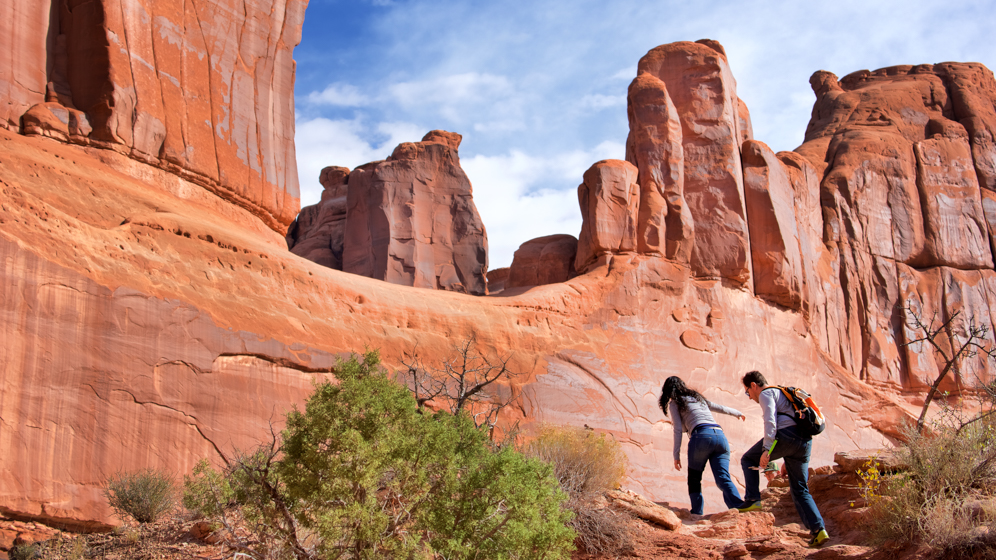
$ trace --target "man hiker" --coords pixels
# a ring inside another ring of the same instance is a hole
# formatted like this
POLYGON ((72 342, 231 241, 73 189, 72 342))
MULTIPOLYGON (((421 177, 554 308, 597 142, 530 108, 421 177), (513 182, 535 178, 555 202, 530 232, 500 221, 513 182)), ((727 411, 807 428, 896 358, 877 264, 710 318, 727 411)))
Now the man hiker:
POLYGON ((804 526, 810 531, 812 538, 809 545, 817 548, 829 539, 822 517, 808 489, 808 467, 811 451, 811 437, 801 434, 796 428, 794 410, 790 401, 778 387, 769 387, 763 375, 756 370, 743 375, 742 382, 749 398, 760 404, 764 426, 764 437, 742 456, 741 460, 746 488, 744 503, 739 511, 744 512, 760 510, 760 474, 771 460, 783 458, 793 502, 804 526))

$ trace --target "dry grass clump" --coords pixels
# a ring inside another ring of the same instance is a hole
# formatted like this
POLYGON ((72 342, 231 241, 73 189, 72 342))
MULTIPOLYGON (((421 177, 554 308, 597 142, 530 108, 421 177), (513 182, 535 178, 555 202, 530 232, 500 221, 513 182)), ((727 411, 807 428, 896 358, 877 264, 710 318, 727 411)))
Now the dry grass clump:
POLYGON ((876 533, 881 539, 912 543, 921 543, 943 558, 996 558, 996 426, 980 422, 966 425, 938 425, 930 433, 920 434, 912 427, 905 431, 906 443, 896 451, 909 469, 887 479, 882 487, 882 497, 872 503, 877 522, 876 533))
POLYGON ((617 441, 602 434, 598 434, 589 429, 569 426, 544 426, 534 440, 527 445, 525 453, 529 456, 538 458, 552 465, 555 477, 569 497, 566 507, 575 514, 570 524, 577 534, 576 544, 587 553, 613 555, 632 549, 634 541, 631 517, 608 508, 604 496, 605 491, 618 488, 626 469, 626 459, 617 441))
POLYGON ((154 522, 176 507, 177 491, 173 476, 164 471, 153 469, 145 469, 132 472, 119 472, 111 476, 106 482, 103 492, 111 508, 122 518, 131 517, 140 523, 154 522))

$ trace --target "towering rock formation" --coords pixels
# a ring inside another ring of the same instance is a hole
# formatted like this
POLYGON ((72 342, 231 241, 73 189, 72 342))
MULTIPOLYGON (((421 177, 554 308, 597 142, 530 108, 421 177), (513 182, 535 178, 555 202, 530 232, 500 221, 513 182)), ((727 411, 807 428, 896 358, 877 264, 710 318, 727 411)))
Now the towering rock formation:
POLYGON ((640 199, 639 203, 638 248, 639 253, 661 255, 669 259, 684 263, 689 263, 694 237, 692 218, 684 199, 684 162, 682 142, 682 130, 677 110, 668 95, 665 83, 649 72, 641 72, 629 86, 628 99, 629 137, 627 141, 627 160, 636 165, 639 171, 640 199))
POLYGON ((288 248, 295 254, 327 267, 342 271, 342 258, 346 224, 348 179, 350 170, 344 167, 331 166, 323 169, 320 176, 320 182, 324 187, 320 202, 314 205, 303 207, 297 218, 288 230, 287 237, 288 248))
MULTIPOLYGON (((307 0, 207 0, 189 3, 172 0, 114 0, 58 1, 12 0, 0 7, 0 45, 4 57, 0 65, 0 126, 19 131, 22 117, 34 106, 49 101, 85 115, 90 125, 78 128, 74 141, 107 148, 173 172, 256 214, 270 227, 282 233, 298 212, 300 199, 294 151, 293 49, 300 41, 300 32, 307 0), (45 98, 50 89, 55 99, 45 98)), ((26 132, 41 132, 28 117, 26 132)))
POLYGON ((323 169, 320 180, 325 188, 318 204, 303 208, 287 235, 288 245, 293 253, 328 267, 398 284, 482 295, 486 294, 487 240, 485 229, 473 201, 471 184, 459 164, 458 148, 462 138, 459 134, 438 130, 427 133, 421 142, 400 144, 386 161, 368 163, 350 172, 347 168, 331 167, 323 169))
MULTIPOLYGON (((637 182, 638 169, 630 163, 616 160, 604 160, 593 165, 584 175, 584 182, 577 188, 582 217, 582 227, 578 240, 574 267, 581 272, 593 266, 599 257, 614 254, 635 252, 637 247, 637 233, 639 213, 642 206, 640 186, 637 182)), ((656 207, 661 211, 665 210, 663 204, 656 207)), ((662 221, 655 226, 663 226, 662 221)))
MULTIPOLYGON (((806 209, 796 205, 795 191, 784 165, 764 143, 748 139, 742 146, 742 159, 744 167, 745 198, 750 236, 754 294, 789 308, 798 310, 802 308, 804 278, 799 229, 807 225, 797 223, 796 211, 806 209)), ((803 188, 815 186, 804 183, 803 188)))
MULTIPOLYGON (((996 150, 989 139, 996 128, 996 90, 991 72, 977 64, 948 63, 935 65, 901 66, 853 73, 839 80, 829 72, 816 72, 810 80, 817 98, 804 144, 797 149, 820 171, 827 255, 823 260, 833 273, 821 296, 825 299, 811 327, 823 349, 842 365, 870 382, 912 389, 931 383, 939 372, 937 358, 926 344, 903 345, 916 336, 909 326, 912 312, 927 320, 946 321, 955 316, 955 337, 962 336, 969 321, 992 325, 990 302, 996 302, 991 286, 993 281, 992 230, 984 209, 992 197, 983 190, 996 150)), ((981 379, 991 378, 992 365, 979 364, 951 377, 956 387, 978 384, 974 370, 987 370, 981 379)))
MULTIPOLYGON (((637 81, 631 88, 631 134, 636 142, 648 134, 641 128, 655 124, 664 157, 682 157, 684 166, 684 183, 682 193, 693 223, 695 243, 691 253, 691 265, 695 275, 701 277, 724 278, 737 284, 747 284, 750 279, 750 252, 740 150, 742 117, 735 82, 722 47, 714 41, 704 40, 695 43, 683 42, 664 45, 651 50, 639 61, 637 81), (650 79, 639 77, 645 73, 665 84, 664 93, 648 100, 652 107, 641 107, 641 94, 649 86, 650 79), (665 108, 668 101, 672 102, 681 125, 681 155, 669 148, 678 137, 671 130, 673 112, 665 108), (643 111, 660 115, 640 118, 643 111)), ((676 182, 678 176, 672 169, 663 182, 676 182)))
POLYGON ((342 271, 409 286, 457 291, 479 295, 486 294, 487 242, 485 229, 473 201, 471 184, 460 166, 457 151, 462 138, 459 134, 442 131, 430 131, 419 143, 401 143, 386 161, 370 163, 356 168, 349 176, 342 271))

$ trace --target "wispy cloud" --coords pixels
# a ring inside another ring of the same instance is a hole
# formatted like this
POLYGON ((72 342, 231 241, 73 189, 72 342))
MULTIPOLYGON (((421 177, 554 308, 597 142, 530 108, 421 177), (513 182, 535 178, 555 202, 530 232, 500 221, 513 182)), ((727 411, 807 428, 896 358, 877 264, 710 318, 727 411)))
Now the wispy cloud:
POLYGON ((318 180, 322 168, 329 166, 343 166, 351 169, 368 162, 385 159, 400 142, 419 141, 427 131, 413 124, 401 122, 383 122, 369 126, 360 119, 346 120, 333 120, 320 117, 297 122, 295 139, 301 191, 301 204, 305 206, 317 203, 320 199, 323 188, 318 180))
POLYGON ((583 172, 595 162, 604 159, 621 159, 624 155, 625 147, 620 143, 605 142, 588 151, 581 150, 545 156, 534 156, 515 150, 505 154, 492 156, 479 155, 462 159, 462 165, 473 185, 475 203, 488 231, 490 266, 495 268, 511 264, 514 251, 524 242, 537 237, 559 233, 579 235, 582 218, 575 188, 581 183, 583 172))
POLYGON ((581 98, 579 104, 582 107, 597 110, 614 107, 625 107, 627 103, 627 99, 626 95, 614 95, 590 94, 581 98))
POLYGON ((321 92, 315 91, 311 92, 305 97, 305 101, 313 105, 326 105, 344 107, 362 107, 370 104, 371 99, 365 95, 354 85, 341 83, 331 83, 321 92))

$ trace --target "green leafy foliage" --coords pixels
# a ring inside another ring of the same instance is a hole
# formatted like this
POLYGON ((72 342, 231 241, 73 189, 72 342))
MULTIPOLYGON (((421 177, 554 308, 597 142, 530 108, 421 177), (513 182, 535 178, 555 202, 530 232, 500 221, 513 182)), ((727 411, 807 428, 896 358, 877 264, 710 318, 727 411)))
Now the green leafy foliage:
POLYGON ((158 520, 165 514, 173 510, 176 504, 176 487, 173 477, 164 471, 153 469, 145 469, 140 471, 116 473, 109 478, 104 487, 103 493, 112 509, 121 516, 130 516, 140 523, 148 523, 158 520))
POLYGON ((212 517, 220 515, 228 505, 234 503, 235 495, 228 478, 211 468, 207 460, 202 459, 195 466, 190 476, 184 476, 184 488, 182 503, 186 509, 202 517, 212 517))
POLYGON ((485 429, 477 428, 469 415, 421 411, 409 390, 387 378, 374 351, 337 364, 334 381, 317 384, 303 411, 291 410, 281 439, 233 460, 222 476, 206 466, 187 480, 186 504, 208 515, 220 515, 214 505, 234 502, 257 536, 254 542, 241 544, 268 558, 398 558, 497 559, 566 558, 575 534, 566 524, 572 515, 561 506, 566 498, 553 477, 550 466, 509 449, 491 446, 485 429))

